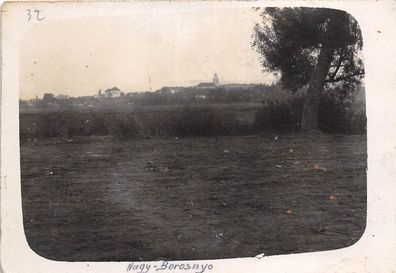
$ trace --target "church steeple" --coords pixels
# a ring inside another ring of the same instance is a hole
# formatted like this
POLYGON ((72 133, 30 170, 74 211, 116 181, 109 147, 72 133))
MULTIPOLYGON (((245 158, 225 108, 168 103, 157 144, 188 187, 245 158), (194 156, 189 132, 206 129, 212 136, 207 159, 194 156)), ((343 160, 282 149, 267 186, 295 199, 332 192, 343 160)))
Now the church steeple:
POLYGON ((219 79, 217 73, 214 73, 213 82, 214 85, 217 86, 219 85, 219 79))

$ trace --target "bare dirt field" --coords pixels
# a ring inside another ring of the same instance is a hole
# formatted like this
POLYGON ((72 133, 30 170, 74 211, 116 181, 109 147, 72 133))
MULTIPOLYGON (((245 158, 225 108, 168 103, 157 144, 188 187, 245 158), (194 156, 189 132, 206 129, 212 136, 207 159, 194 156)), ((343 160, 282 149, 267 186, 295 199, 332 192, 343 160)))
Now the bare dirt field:
POLYGON ((70 142, 53 140, 25 143, 21 145, 21 168, 24 226, 27 239, 32 249, 44 257, 55 260, 80 261, 107 261, 212 259, 254 256, 260 253, 268 255, 328 250, 349 246, 357 241, 364 231, 366 219, 366 136, 302 135, 280 135, 277 140, 268 136, 248 136, 142 139, 115 141, 108 137, 90 137, 70 142))

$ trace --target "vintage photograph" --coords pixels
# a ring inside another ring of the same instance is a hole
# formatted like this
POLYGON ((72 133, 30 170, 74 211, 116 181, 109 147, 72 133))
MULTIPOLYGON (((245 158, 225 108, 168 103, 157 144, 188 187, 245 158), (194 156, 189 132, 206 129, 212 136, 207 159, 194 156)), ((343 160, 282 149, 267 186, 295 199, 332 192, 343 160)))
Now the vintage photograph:
POLYGON ((335 9, 298 7, 275 7, 193 6, 175 4, 172 8, 141 8, 128 14, 53 19, 40 9, 28 11, 26 15, 32 25, 24 36, 20 53, 19 118, 21 189, 24 233, 30 248, 40 256, 57 261, 138 261, 222 259, 312 252, 345 248, 357 242, 365 231, 367 206, 367 157, 364 49, 362 34, 357 20, 345 11, 335 9))

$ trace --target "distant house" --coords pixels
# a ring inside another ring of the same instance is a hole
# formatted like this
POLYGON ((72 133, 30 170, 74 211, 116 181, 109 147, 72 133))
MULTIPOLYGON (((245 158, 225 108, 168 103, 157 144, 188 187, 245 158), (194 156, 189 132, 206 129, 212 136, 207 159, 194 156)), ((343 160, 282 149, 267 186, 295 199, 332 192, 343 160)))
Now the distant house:
POLYGON ((121 92, 119 88, 115 87, 108 89, 104 91, 104 97, 107 98, 112 98, 119 97, 121 96, 121 92))
POLYGON ((184 88, 182 87, 170 87, 170 93, 173 94, 174 94, 182 90, 184 88))
POLYGON ((235 83, 231 83, 229 84, 225 84, 221 85, 221 87, 228 90, 233 89, 250 89, 255 87, 255 84, 243 84, 235 83))
POLYGON ((56 96, 56 99, 70 99, 70 97, 71 96, 67 95, 60 94, 56 96))
POLYGON ((215 73, 213 78, 213 82, 207 82, 199 83, 196 87, 196 88, 201 89, 214 89, 218 87, 219 85, 219 79, 216 73, 215 73))
POLYGON ((199 83, 196 87, 196 88, 201 89, 215 89, 216 87, 214 83, 199 83))

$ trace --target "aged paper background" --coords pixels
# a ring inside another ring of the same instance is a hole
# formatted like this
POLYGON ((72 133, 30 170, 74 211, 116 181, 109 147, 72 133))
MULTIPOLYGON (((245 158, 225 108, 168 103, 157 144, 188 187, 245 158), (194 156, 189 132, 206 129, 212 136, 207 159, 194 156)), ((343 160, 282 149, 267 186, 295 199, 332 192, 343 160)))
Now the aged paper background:
POLYGON ((396 272, 396 151, 396 121, 394 110, 396 103, 396 94, 394 90, 396 83, 396 1, 288 1, 246 2, 179 2, 137 2, 133 3, 121 2, 81 2, 21 2, 7 3, 2 6, 2 52, 1 151, 1 265, 4 272, 124 272, 128 263, 55 262, 43 258, 34 253, 27 244, 23 233, 20 192, 18 110, 20 49, 22 41, 28 29, 35 25, 26 21, 26 9, 37 9, 44 10, 47 18, 78 18, 128 14, 149 8, 162 9, 184 8, 191 9, 208 8, 216 6, 238 7, 281 6, 331 7, 347 11, 357 19, 363 32, 364 46, 363 50, 366 73, 365 80, 368 123, 368 205, 367 228, 362 238, 352 246, 338 250, 310 253, 265 257, 261 259, 247 258, 210 261, 214 266, 212 272, 396 272))

